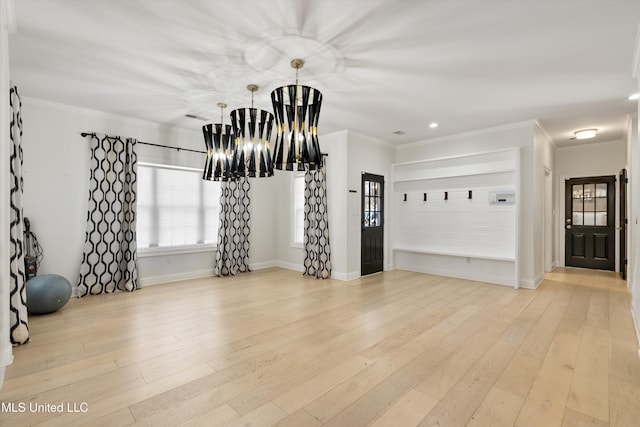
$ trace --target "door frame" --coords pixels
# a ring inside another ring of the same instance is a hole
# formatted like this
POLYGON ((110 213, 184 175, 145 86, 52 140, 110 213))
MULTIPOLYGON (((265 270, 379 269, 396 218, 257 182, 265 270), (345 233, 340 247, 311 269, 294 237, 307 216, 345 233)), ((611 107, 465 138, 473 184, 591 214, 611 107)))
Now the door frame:
POLYGON ((627 167, 625 166, 618 174, 617 188, 618 206, 618 210, 616 231, 618 251, 617 264, 618 271, 623 280, 627 280, 628 258, 628 243, 629 239, 628 232, 628 205, 629 199, 628 194, 629 184, 627 167))
POLYGON ((545 180, 543 203, 543 225, 544 269, 545 272, 551 272, 555 267, 553 250, 555 246, 554 241, 554 225, 553 188, 553 172, 545 166, 544 168, 545 180))
MULTIPOLYGON (((559 203, 556 212, 556 237, 558 246, 557 257, 557 266, 566 267, 565 260, 566 247, 565 246, 565 232, 564 221, 566 209, 566 195, 565 182, 570 179, 577 178, 590 178, 600 176, 615 176, 615 215, 614 213, 615 222, 614 226, 618 228, 619 192, 619 184, 618 180, 619 170, 614 171, 602 171, 596 174, 586 174, 564 175, 558 177, 557 186, 557 194, 556 199, 559 203)), ((615 250, 615 272, 619 272, 618 267, 619 251, 618 232, 614 233, 615 239, 614 252, 615 250)))
POLYGON ((360 277, 365 276, 363 269, 363 254, 362 250, 363 246, 364 222, 364 187, 365 177, 382 177, 381 188, 382 203, 380 207, 381 211, 382 245, 382 265, 380 271, 365 274, 367 275, 385 271, 386 267, 385 262, 386 258, 387 232, 387 218, 389 214, 389 209, 387 209, 387 200, 388 192, 386 187, 387 185, 387 178, 385 174, 362 171, 360 175, 360 194, 358 206, 359 206, 359 224, 360 228, 359 239, 359 272, 360 277))

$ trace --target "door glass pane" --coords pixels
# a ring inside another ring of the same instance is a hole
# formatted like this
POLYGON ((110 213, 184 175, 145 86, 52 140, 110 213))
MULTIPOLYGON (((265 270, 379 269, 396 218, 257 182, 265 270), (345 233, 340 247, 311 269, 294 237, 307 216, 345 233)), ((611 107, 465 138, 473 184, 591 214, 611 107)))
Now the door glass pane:
POLYGON ((364 195, 367 196, 370 194, 370 190, 369 189, 370 183, 369 181, 365 181, 364 186, 364 195))
POLYGON ((583 198, 586 200, 590 200, 594 198, 595 196, 595 184, 586 184, 584 185, 584 189, 583 198))
POLYGON ((572 211, 575 212, 582 212, 583 210, 583 201, 580 199, 574 199, 572 203, 573 203, 573 207, 572 211))
POLYGON ((585 213, 590 212, 594 212, 595 210, 595 199, 586 199, 585 197, 584 204, 584 211, 585 213))
POLYGON ((596 213, 596 225, 599 226, 607 226, 607 212, 600 212, 596 213))
POLYGON ((371 195, 376 196, 378 195, 379 185, 377 182, 371 182, 371 187, 372 185, 371 191, 371 195))
POLYGON ((605 183, 599 183, 601 184, 596 184, 596 189, 595 196, 598 197, 607 197, 607 184, 605 183))
POLYGON ((582 199, 583 195, 583 185, 581 184, 577 185, 573 185, 572 196, 572 198, 577 199, 582 199))
POLYGON ((596 211, 599 212, 606 212, 607 210, 607 199, 605 198, 600 197, 596 199, 596 211))
POLYGON ((581 213, 575 213, 574 211, 573 216, 573 225, 583 225, 583 214, 581 213))
POLYGON ((587 226, 594 226, 595 224, 595 214, 592 212, 585 212, 584 215, 584 225, 587 226))
POLYGON ((379 226, 380 224, 380 216, 378 212, 372 212, 372 218, 371 220, 372 226, 379 226))

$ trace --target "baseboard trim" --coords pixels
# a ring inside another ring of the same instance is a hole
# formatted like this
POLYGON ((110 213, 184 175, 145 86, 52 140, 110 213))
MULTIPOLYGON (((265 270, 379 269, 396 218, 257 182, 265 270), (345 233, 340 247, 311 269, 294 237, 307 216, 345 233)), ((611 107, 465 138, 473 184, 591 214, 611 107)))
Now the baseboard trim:
POLYGON ((275 261, 273 266, 276 267, 284 268, 290 270, 301 272, 304 272, 304 268, 302 264, 288 263, 290 262, 280 261, 275 261))
POLYGON ((139 279, 139 286, 142 287, 166 283, 200 278, 213 276, 213 269, 207 269, 201 270, 188 272, 157 276, 147 277, 139 279))
POLYGON ((354 280, 360 278, 360 273, 358 272, 352 272, 348 273, 342 272, 337 272, 333 271, 331 277, 333 279, 343 281, 349 281, 354 280))
POLYGON ((6 367, 13 363, 13 355, 11 343, 7 343, 8 347, 0 355, 0 390, 4 382, 5 374, 6 367))
POLYGON ((249 264, 249 266, 250 270, 254 271, 255 270, 259 270, 271 268, 276 267, 278 266, 276 261, 268 261, 264 262, 254 263, 249 264))
MULTIPOLYGON (((635 315, 635 312, 632 305, 630 309, 631 314, 633 321, 637 339, 638 343, 640 343, 640 324, 638 323, 640 319, 635 315)), ((640 347, 638 350, 639 356, 640 358, 640 347)))

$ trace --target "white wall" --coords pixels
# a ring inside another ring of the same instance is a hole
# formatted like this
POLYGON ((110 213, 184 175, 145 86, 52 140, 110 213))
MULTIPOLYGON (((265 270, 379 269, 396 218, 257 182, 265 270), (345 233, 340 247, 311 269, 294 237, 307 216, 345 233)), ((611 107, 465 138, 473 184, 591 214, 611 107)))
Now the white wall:
MULTIPOLYGON (((552 148, 541 146, 546 143, 541 139, 537 142, 539 154, 534 158, 535 127, 540 125, 533 121, 529 121, 472 132, 399 146, 396 155, 396 162, 400 163, 418 160, 457 156, 520 147, 520 186, 519 190, 518 245, 517 251, 519 286, 530 288, 535 288, 543 278, 542 255, 536 253, 541 245, 533 243, 540 239, 535 235, 541 233, 540 221, 533 218, 541 214, 535 206, 536 195, 539 190, 535 187, 534 168, 539 167, 546 162, 552 162, 552 148)), ((461 263, 467 261, 462 257, 456 268, 461 271, 475 268, 461 263)))
MULTIPOLYGON (((627 143, 629 183, 628 191, 629 197, 629 230, 628 234, 630 238, 628 256, 628 283, 632 297, 631 310, 635 323, 638 340, 640 343, 640 227, 638 223, 640 215, 640 198, 638 194, 640 187, 640 131, 639 127, 640 117, 640 100, 638 100, 638 112, 633 118, 627 143)), ((633 60, 633 75, 638 81, 638 89, 640 93, 640 26, 637 35, 633 60)))
POLYGON ((0 102, 0 162, 0 182, 4 184, 0 186, 0 389, 3 383, 5 372, 5 367, 12 363, 12 349, 9 336, 10 308, 9 298, 10 290, 10 281, 9 267, 10 263, 9 244, 9 202, 10 198, 9 191, 9 162, 10 154, 9 131, 9 117, 10 113, 9 104, 9 46, 8 41, 10 28, 15 25, 15 18, 12 13, 13 9, 13 3, 7 0, 1 0, 0 5, 0 99, 5 101, 0 102))
MULTIPOLYGON (((617 176, 622 168, 626 168, 626 144, 624 140, 599 143, 589 143, 574 146, 558 148, 556 152, 556 199, 557 213, 556 217, 557 265, 565 266, 565 230, 564 226, 565 210, 565 180, 571 178, 612 175, 617 176)), ((618 236, 616 232, 616 270, 618 262, 618 236)), ((616 208, 618 205, 618 184, 616 180, 616 208)), ((619 223, 616 211, 616 227, 619 223)))
POLYGON ((554 238, 552 233, 548 233, 548 229, 552 229, 554 208, 553 204, 553 188, 550 184, 547 190, 546 173, 553 174, 555 159, 555 147, 551 139, 538 122, 536 122, 534 128, 534 172, 533 176, 534 182, 534 199, 533 206, 535 210, 533 217, 534 230, 541 230, 533 234, 534 242, 533 240, 534 250, 533 269, 538 275, 536 282, 542 280, 545 269, 545 255, 553 259, 554 238), (552 194, 545 194, 550 190, 552 194), (548 227, 544 228, 548 221, 548 227))
POLYGON ((640 341, 640 230, 640 197, 637 190, 640 189, 640 134, 639 125, 640 117, 636 116, 630 122, 627 142, 628 152, 627 165, 628 171, 627 204, 628 224, 627 233, 628 239, 627 246, 628 250, 627 257, 628 261, 627 268, 627 282, 631 295, 631 310, 635 324, 639 343, 640 341))

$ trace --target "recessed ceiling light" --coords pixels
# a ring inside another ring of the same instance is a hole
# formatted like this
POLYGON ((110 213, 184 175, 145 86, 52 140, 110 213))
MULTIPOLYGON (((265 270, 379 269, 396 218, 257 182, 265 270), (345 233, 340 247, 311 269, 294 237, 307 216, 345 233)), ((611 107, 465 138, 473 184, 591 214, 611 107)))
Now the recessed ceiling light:
POLYGON ((631 95, 627 98, 630 100, 636 100, 640 99, 640 93, 635 93, 631 95))
POLYGON ((406 132, 399 130, 392 132, 393 134, 401 136, 399 135, 405 135, 406 133, 406 132))
POLYGON ((429 127, 432 128, 436 128, 440 125, 436 122, 433 122, 429 124, 429 127))
POLYGON ((587 129, 579 130, 574 132, 575 138, 576 139, 585 139, 594 138, 599 130, 594 128, 595 129, 587 129))

